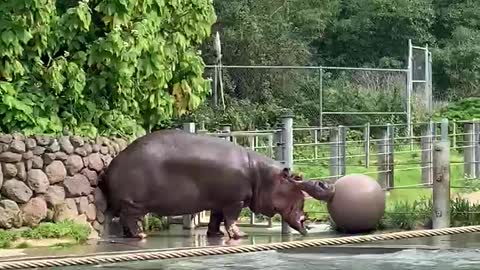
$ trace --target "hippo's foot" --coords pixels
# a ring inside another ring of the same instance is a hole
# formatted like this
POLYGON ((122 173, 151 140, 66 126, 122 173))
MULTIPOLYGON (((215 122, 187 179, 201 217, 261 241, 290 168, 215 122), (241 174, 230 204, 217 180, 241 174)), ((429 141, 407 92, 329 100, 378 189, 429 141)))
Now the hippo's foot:
POLYGON ((227 230, 228 236, 232 239, 238 240, 239 239, 247 237, 248 235, 240 230, 236 224, 231 224, 227 230))

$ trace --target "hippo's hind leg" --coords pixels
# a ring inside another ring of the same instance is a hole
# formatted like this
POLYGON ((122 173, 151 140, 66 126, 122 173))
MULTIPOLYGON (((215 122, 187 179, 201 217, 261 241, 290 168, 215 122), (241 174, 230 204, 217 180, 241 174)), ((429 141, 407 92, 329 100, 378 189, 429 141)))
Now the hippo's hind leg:
POLYGON ((125 237, 130 238, 139 238, 141 239, 146 238, 146 234, 143 232, 142 223, 141 221, 146 214, 141 208, 137 207, 132 203, 127 204, 129 205, 124 206, 120 212, 119 219, 120 217, 120 223, 122 224, 123 230, 125 237))
POLYGON ((224 220, 224 215, 222 211, 223 210, 216 209, 212 209, 210 215, 210 220, 208 226, 207 235, 208 237, 217 236, 223 236, 224 234, 220 229, 221 224, 224 220))
POLYGON ((240 230, 236 224, 236 223, 243 208, 243 202, 239 202, 234 204, 224 207, 222 211, 224 216, 225 222, 224 220, 226 230, 228 234, 229 237, 233 239, 239 239, 247 236, 246 234, 241 231, 240 230))

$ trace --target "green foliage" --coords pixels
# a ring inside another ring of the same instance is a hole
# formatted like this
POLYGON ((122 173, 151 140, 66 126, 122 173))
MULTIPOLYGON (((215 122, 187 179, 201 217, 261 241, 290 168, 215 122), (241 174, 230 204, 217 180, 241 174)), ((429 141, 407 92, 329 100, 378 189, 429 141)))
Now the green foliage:
POLYGON ((90 1, 46 0, 19 1, 9 0, 1 3, 0 29, 0 131, 7 132, 20 131, 27 134, 67 132, 87 136, 105 135, 134 136, 162 125, 174 117, 182 115, 198 107, 209 93, 210 87, 203 78, 203 61, 196 49, 210 33, 210 28, 216 17, 209 0, 143 1, 95 0, 90 1))
POLYGON ((480 119, 480 98, 476 97, 472 97, 455 102, 451 103, 446 107, 440 110, 435 114, 435 118, 438 119, 442 118, 446 118, 452 121, 470 120, 475 119, 480 119))
POLYGON ((144 223, 144 227, 147 232, 158 231, 162 231, 168 229, 169 223, 168 225, 167 218, 165 217, 160 217, 155 215, 151 215, 147 217, 149 218, 145 218, 144 223))
MULTIPOLYGON (((34 228, 30 228, 26 230, 19 231, 9 230, 4 230, 0 231, 0 248, 10 248, 13 242, 21 238, 26 239, 55 239, 66 238, 75 240, 78 243, 82 243, 86 241, 90 233, 90 228, 84 225, 78 224, 71 221, 65 221, 57 223, 42 223, 38 226, 34 228)), ((27 243, 23 242, 15 246, 18 248, 24 248, 28 246, 27 243)))

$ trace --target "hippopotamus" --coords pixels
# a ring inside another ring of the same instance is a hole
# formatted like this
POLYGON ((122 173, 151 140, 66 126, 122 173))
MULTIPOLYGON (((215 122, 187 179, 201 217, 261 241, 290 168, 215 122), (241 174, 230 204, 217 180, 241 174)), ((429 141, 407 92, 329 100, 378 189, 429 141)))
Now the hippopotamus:
POLYGON ((309 195, 319 200, 327 201, 331 199, 334 193, 334 186, 318 181, 304 181, 302 177, 292 172, 291 168, 285 167, 279 162, 257 152, 218 137, 196 134, 174 129, 166 129, 152 132, 136 139, 115 157, 101 177, 99 186, 106 198, 108 210, 112 216, 119 218, 125 237, 132 238, 142 238, 147 237, 138 224, 147 213, 167 216, 194 214, 206 210, 212 211, 207 232, 208 236, 221 235, 220 226, 222 222, 230 239, 238 239, 246 235, 237 228, 236 223, 242 209, 248 207, 252 212, 270 217, 278 214, 294 229, 303 235, 308 234, 304 225, 305 219, 303 208, 305 197, 309 195))

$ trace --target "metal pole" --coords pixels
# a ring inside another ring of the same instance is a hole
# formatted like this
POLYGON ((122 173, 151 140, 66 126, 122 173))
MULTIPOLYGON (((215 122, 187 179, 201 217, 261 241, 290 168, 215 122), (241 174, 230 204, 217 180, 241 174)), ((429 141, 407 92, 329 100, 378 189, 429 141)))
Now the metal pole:
POLYGON ((424 128, 422 132, 421 145, 421 151, 422 151, 421 155, 422 177, 422 183, 428 184, 432 184, 432 162, 433 154, 432 156, 433 142, 433 124, 431 120, 424 128))
POLYGON ((407 135, 410 139, 410 147, 412 152, 413 150, 413 139, 411 138, 413 135, 412 124, 411 99, 411 95, 413 88, 412 78, 413 74, 413 68, 412 59, 413 55, 412 46, 412 42, 410 38, 408 41, 408 62, 407 83, 407 135))
POLYGON ((388 153, 388 144, 389 138, 388 133, 388 129, 385 129, 381 140, 379 140, 378 149, 378 182, 382 188, 388 188, 388 153))
POLYGON ((474 134, 475 154, 475 176, 476 178, 480 178, 480 121, 476 120, 474 122, 474 128, 475 136, 474 134))
POLYGON ((427 111, 430 113, 430 105, 429 92, 428 87, 429 89, 428 79, 429 75, 428 77, 429 70, 428 65, 429 60, 428 53, 428 45, 426 45, 424 53, 425 68, 424 73, 425 79, 424 92, 425 90, 424 96, 425 98, 427 111))
MULTIPOLYGON (((190 215, 190 214, 188 215, 183 215, 183 229, 189 230, 195 228, 196 225, 194 221, 193 223, 193 219, 195 215, 190 215)), ((191 133, 195 133, 195 123, 191 122, 187 123, 184 123, 183 128, 184 131, 191 133)))
POLYGON ((314 158, 315 160, 318 159, 318 144, 317 146, 318 142, 318 130, 314 130, 314 144, 315 142, 314 151, 314 158))
POLYGON ((465 127, 465 138, 464 161, 464 174, 466 178, 476 178, 475 157, 475 140, 476 136, 475 135, 475 125, 472 121, 471 123, 465 123, 464 127, 465 127))
MULTIPOLYGON (((291 113, 287 113, 282 116, 282 128, 283 148, 284 166, 288 168, 293 169, 293 121, 294 115, 291 113)), ((291 234, 291 229, 289 225, 282 218, 282 223, 281 228, 282 234, 291 234)))
POLYGON ((330 176, 332 177, 332 181, 338 179, 340 174, 339 165, 339 154, 340 156, 339 147, 339 129, 337 128, 331 128, 330 131, 330 176))
POLYGON ((394 139, 395 135, 394 126, 390 124, 387 124, 388 143, 387 148, 388 156, 388 160, 387 162, 388 166, 387 171, 388 169, 388 187, 389 189, 393 189, 395 185, 394 180, 394 146, 395 142, 394 139))
POLYGON ((450 158, 450 148, 449 141, 442 138, 440 142, 435 142, 433 160, 433 164, 434 168, 433 173, 434 180, 433 185, 433 210, 432 225, 433 229, 446 228, 450 226, 450 158))
POLYGON ((346 173, 346 127, 341 125, 338 127, 339 133, 339 145, 338 143, 339 148, 338 152, 339 152, 338 160, 339 170, 339 175, 344 176, 346 173))
POLYGON ((366 123, 365 125, 364 132, 365 153, 365 167, 368 168, 369 168, 370 164, 370 123, 366 123))
POLYGON ((323 126, 323 69, 321 68, 319 69, 320 77, 320 88, 319 99, 320 104, 319 113, 319 127, 321 128, 320 131, 320 136, 321 138, 323 134, 322 130, 323 126))
POLYGON ((448 124, 449 125, 448 119, 443 118, 441 122, 441 141, 449 141, 448 134, 449 128, 448 124))

